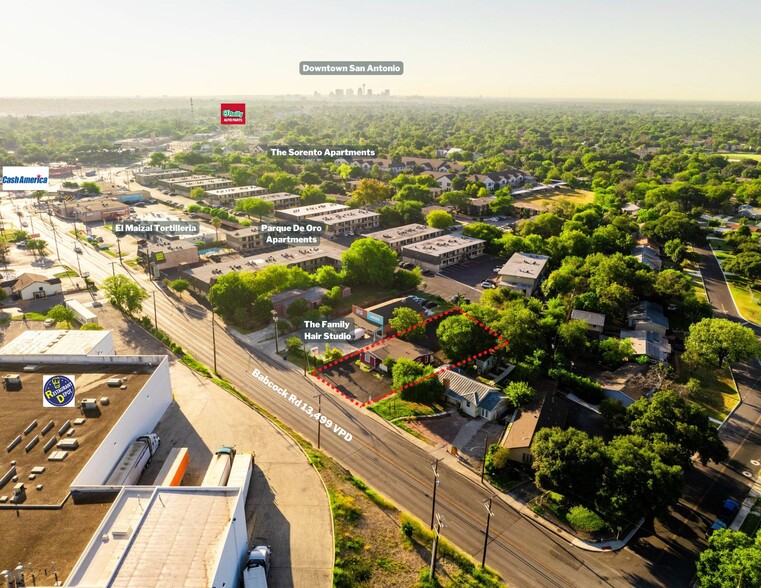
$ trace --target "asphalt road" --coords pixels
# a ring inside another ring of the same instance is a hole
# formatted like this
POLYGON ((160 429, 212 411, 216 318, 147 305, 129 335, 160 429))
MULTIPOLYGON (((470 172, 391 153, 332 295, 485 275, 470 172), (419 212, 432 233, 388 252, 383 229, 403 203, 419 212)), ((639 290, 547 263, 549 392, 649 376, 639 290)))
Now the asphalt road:
MULTIPOLYGON (((487 563, 498 571, 510 586, 527 587, 665 586, 654 569, 626 549, 616 553, 592 553, 579 550, 534 524, 497 499, 494 503, 487 563)), ((430 521, 433 478, 430 455, 405 437, 401 431, 384 424, 336 395, 325 393, 322 398, 322 414, 352 435, 350 442, 324 426, 321 431, 321 447, 343 465, 406 510, 424 521, 430 521)), ((249 374, 256 368, 279 386, 316 407, 319 388, 292 365, 266 356, 255 349, 244 349, 218 324, 215 329, 218 371, 244 393, 315 444, 318 422, 249 374)), ((440 478, 436 513, 443 515, 446 525, 443 536, 480 561, 483 550, 485 514, 483 503, 491 494, 487 488, 443 464, 439 468, 440 478)), ((129 274, 155 297, 159 327, 206 365, 213 366, 212 327, 209 314, 201 307, 187 308, 148 281, 145 274, 116 266, 117 270, 129 274)), ((98 283, 112 274, 111 259, 85 246, 80 264, 98 283)), ((59 230, 62 261, 76 268, 73 238, 59 230)), ((153 317, 153 304, 150 298, 144 305, 147 316, 153 317)), ((46 226, 40 231, 52 242, 51 230, 46 226)))

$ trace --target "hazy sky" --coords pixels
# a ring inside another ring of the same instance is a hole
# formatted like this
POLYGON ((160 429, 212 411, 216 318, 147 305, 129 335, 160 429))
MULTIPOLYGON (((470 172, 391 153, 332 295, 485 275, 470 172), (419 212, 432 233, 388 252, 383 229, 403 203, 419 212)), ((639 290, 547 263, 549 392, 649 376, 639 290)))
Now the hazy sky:
POLYGON ((134 96, 186 95, 205 96, 327 92, 334 88, 356 88, 363 83, 377 91, 388 87, 394 95, 642 99, 761 100, 761 0, 370 0, 36 0, 31 4, 17 0, 2 0, 2 35, 4 51, 0 96, 134 96), (404 76, 302 76, 297 72, 300 60, 354 60, 403 60, 404 76))

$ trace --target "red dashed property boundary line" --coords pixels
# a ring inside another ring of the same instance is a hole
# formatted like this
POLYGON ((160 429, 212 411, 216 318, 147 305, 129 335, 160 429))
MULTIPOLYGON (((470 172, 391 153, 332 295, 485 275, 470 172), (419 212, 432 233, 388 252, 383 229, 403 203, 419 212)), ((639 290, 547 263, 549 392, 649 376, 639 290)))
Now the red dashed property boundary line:
POLYGON ((458 307, 454 307, 424 320, 408 329, 382 339, 363 348, 350 353, 311 372, 315 378, 350 402, 362 408, 379 401, 430 378, 435 377, 439 373, 467 364, 482 356, 492 353, 497 350, 508 345, 508 341, 501 335, 474 317, 458 307), (484 350, 465 359, 438 370, 422 378, 397 389, 393 389, 369 402, 361 402, 345 394, 331 382, 318 374, 325 370, 334 367, 343 362, 358 356, 368 350, 379 346, 389 340, 405 334, 420 327, 438 320, 454 312, 458 312, 497 338, 498 343, 492 347, 484 350))

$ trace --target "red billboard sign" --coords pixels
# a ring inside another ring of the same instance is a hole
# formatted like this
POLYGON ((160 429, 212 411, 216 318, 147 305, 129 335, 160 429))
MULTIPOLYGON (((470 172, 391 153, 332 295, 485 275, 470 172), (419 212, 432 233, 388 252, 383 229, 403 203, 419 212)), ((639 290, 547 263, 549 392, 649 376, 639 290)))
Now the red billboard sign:
POLYGON ((245 103, 222 103, 220 109, 220 123, 224 125, 246 125, 246 107, 245 103))

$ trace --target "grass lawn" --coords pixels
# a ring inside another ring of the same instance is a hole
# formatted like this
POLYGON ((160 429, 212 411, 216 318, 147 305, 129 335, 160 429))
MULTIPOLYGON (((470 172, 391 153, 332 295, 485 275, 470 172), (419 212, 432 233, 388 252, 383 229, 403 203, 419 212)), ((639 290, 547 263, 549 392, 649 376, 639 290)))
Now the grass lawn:
POLYGON ((419 416, 430 415, 447 411, 442 403, 430 404, 417 403, 404 400, 395 395, 369 406, 368 409, 374 412, 386 420, 390 420, 401 417, 419 416))
POLYGON ((545 206, 549 206, 553 203, 561 201, 568 201, 574 204, 582 204, 594 201, 594 194, 592 191, 580 189, 561 189, 555 191, 541 192, 531 196, 525 197, 518 197, 517 200, 521 202, 534 203, 538 203, 545 206))
MULTIPOLYGON (((47 315, 35 312, 26 312, 25 315, 27 321, 43 321, 47 319, 47 315)), ((24 320, 23 315, 16 315, 11 318, 11 320, 18 321, 24 320)))
POLYGON ((366 307, 387 299, 395 297, 399 292, 395 289, 391 288, 385 289, 372 286, 357 286, 352 288, 352 294, 349 296, 340 300, 333 312, 333 316, 342 316, 352 311, 352 305, 357 305, 362 307, 366 307))
POLYGON ((538 514, 543 515, 552 520, 559 521, 583 540, 611 539, 613 533, 610 526, 596 513, 588 509, 583 509, 577 504, 569 500, 564 496, 558 493, 549 491, 533 499, 530 504, 531 509, 538 514))
POLYGON ((689 398, 698 405, 706 409, 711 417, 718 420, 723 420, 739 400, 739 396, 735 388, 729 369, 725 366, 721 370, 702 367, 695 372, 692 377, 698 378, 702 384, 700 392, 696 394, 691 394, 689 398))
POLYGON ((750 283, 739 276, 727 276, 727 281, 733 297, 740 313, 746 319, 754 323, 761 324, 761 289, 757 286, 751 286, 749 290, 750 283))
POLYGON ((54 277, 62 279, 70 277, 77 277, 78 275, 76 271, 69 269, 65 269, 67 270, 54 274, 54 277))
POLYGON ((729 153, 721 153, 720 155, 726 156, 730 161, 735 160, 746 159, 750 159, 758 161, 761 161, 761 154, 753 153, 743 153, 731 152, 729 153))

